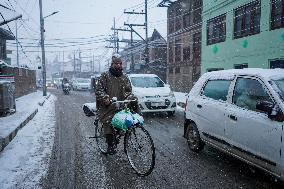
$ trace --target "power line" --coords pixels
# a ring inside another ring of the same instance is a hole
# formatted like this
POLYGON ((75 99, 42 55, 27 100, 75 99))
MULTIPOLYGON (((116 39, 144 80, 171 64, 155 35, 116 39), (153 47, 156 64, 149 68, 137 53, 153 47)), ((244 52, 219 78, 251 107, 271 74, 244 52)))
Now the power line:
MULTIPOLYGON (((9 30, 13 36, 16 40, 16 41, 20 46, 22 51, 25 56, 29 61, 32 65, 32 63, 31 60, 30 60, 23 49, 22 45, 21 44, 15 36, 11 30, 8 24, 5 25, 7 25, 9 30)), ((0 14, 4 21, 5 21, 5 19, 1 12, 0 13, 0 14)))

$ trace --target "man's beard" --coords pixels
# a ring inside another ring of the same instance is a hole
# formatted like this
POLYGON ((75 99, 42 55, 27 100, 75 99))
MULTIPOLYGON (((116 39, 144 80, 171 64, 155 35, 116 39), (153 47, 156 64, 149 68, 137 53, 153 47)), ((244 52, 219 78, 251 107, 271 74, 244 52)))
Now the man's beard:
POLYGON ((122 73, 123 69, 115 69, 112 67, 111 66, 109 70, 112 75, 116 77, 120 77, 123 73, 123 71, 122 73))

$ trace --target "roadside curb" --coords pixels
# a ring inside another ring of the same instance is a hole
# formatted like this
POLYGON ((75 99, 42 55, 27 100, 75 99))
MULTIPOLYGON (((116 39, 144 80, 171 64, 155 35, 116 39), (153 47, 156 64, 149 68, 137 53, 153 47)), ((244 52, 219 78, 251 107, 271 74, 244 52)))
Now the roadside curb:
POLYGON ((38 108, 36 108, 36 110, 29 115, 24 121, 20 123, 18 127, 13 130, 9 135, 4 138, 0 138, 0 152, 10 143, 17 134, 18 131, 22 128, 35 116, 38 111, 38 108))
POLYGON ((50 98, 49 97, 52 95, 50 94, 46 96, 43 100, 38 103, 40 106, 43 106, 46 100, 50 98))

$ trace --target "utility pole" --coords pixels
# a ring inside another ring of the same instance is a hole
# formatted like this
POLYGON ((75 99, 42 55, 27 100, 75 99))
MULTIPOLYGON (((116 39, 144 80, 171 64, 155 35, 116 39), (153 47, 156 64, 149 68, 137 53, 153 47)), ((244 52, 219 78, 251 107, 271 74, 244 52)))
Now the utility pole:
POLYGON ((65 76, 65 68, 64 55, 64 50, 63 52, 63 79, 65 76))
MULTIPOLYGON (((18 42, 16 43, 17 55, 17 65, 19 68, 19 55, 18 46, 18 42)), ((15 21, 16 27, 16 39, 18 39, 18 29, 17 20, 15 21)))
POLYGON ((73 58, 74 62, 73 69, 73 78, 75 78, 76 74, 76 64, 75 55, 76 51, 74 51, 74 54, 73 58))
POLYGON ((79 77, 81 77, 81 73, 82 63, 81 55, 81 51, 79 49, 79 57, 80 61, 79 64, 80 62, 79 73, 79 77))
POLYGON ((94 68, 94 53, 92 56, 92 71, 94 74, 95 69, 94 68))
POLYGON ((145 54, 146 52, 146 64, 150 63, 149 62, 149 54, 148 39, 148 9, 147 11, 148 7, 147 9, 148 4, 148 0, 145 0, 145 30, 146 40, 145 38, 146 43, 146 47, 145 52, 146 50, 145 54))
POLYGON ((131 72, 134 72, 134 62, 133 47, 133 31, 131 27, 131 64, 130 68, 131 72))
POLYGON ((44 38, 44 20, 42 10, 42 0, 39 0, 40 16, 40 24, 41 40, 42 57, 42 67, 43 83, 43 96, 46 96, 47 95, 46 86, 46 72, 45 59, 45 55, 44 38))
POLYGON ((131 28, 131 30, 139 36, 145 43, 145 61, 147 65, 149 62, 149 53, 148 36, 148 0, 145 0, 145 11, 140 12, 136 12, 132 11, 133 12, 124 11, 124 13, 129 14, 138 14, 145 15, 145 23, 143 24, 128 24, 124 23, 124 25, 126 25, 131 28), (137 32, 133 29, 133 26, 141 26, 145 27, 145 39, 137 32))
MULTIPOLYGON (((113 38, 114 48, 114 52, 117 52, 117 44, 116 39, 117 41, 116 36, 116 31, 114 30, 113 38)), ((115 28, 115 18, 113 19, 114 23, 113 27, 115 28)))

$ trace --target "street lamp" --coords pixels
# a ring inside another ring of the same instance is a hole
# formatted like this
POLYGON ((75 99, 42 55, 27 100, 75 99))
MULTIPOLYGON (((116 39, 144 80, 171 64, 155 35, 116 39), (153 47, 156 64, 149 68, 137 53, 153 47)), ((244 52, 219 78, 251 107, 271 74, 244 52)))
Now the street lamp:
POLYGON ((40 24, 41 40, 42 57, 42 68, 43 84, 43 96, 46 96, 47 95, 46 86, 46 72, 45 59, 45 55, 44 38, 44 18, 46 18, 57 13, 58 13, 58 11, 54 12, 51 14, 47 16, 43 17, 42 10, 42 0, 39 0, 40 16, 40 24))

